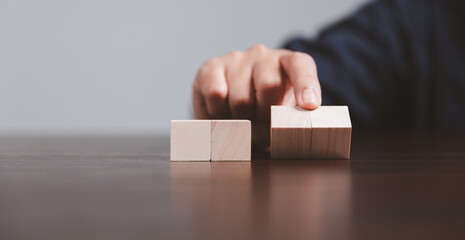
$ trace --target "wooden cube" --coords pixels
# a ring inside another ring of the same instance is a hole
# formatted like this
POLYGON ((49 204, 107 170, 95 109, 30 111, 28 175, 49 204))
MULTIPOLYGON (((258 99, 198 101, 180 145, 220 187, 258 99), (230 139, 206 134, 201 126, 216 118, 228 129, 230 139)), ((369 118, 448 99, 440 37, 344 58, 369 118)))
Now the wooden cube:
POLYGON ((248 120, 171 120, 171 134, 170 157, 171 161, 250 161, 251 157, 251 122, 248 120))
POLYGON ((312 137, 311 120, 311 116, 310 111, 294 106, 271 106, 271 159, 310 159, 311 155, 311 141, 312 137))
POLYGON ((352 129, 348 106, 322 106, 315 110, 311 111, 311 125, 312 129, 311 152, 311 159, 349 159, 350 157, 351 131, 352 129))
POLYGON ((171 124, 170 157, 171 161, 210 161, 211 157, 211 120, 172 120, 171 124))
POLYGON ((251 122, 248 120, 212 120, 211 127, 211 161, 251 161, 251 122))

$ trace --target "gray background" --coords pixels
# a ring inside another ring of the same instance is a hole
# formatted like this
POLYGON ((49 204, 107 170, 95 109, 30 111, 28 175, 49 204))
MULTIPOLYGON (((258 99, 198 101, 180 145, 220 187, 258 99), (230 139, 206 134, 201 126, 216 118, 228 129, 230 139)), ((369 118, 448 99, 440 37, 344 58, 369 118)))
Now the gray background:
POLYGON ((137 0, 115 1, 93 0, 23 0, 0 0, 0 134, 132 134, 168 132, 170 119, 188 119, 191 115, 190 110, 191 84, 197 69, 206 59, 238 49, 244 49, 261 42, 269 47, 279 47, 285 39, 296 34, 313 35, 324 26, 350 13, 366 0, 266 0, 257 1, 243 0, 147 1, 137 0))

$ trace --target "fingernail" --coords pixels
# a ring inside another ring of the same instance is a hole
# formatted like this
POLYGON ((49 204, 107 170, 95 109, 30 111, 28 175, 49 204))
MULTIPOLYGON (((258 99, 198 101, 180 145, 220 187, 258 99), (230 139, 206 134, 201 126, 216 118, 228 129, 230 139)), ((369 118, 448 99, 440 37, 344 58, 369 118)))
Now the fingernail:
POLYGON ((303 102, 306 104, 317 104, 317 97, 316 92, 314 88, 308 88, 303 91, 303 102))

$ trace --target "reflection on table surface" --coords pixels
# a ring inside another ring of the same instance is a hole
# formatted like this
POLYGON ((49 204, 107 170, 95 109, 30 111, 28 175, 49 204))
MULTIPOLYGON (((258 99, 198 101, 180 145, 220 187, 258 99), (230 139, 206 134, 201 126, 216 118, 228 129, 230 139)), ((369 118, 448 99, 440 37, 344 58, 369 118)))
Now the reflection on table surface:
POLYGON ((343 237, 347 232, 350 215, 350 173, 348 161, 260 161, 255 161, 251 163, 189 163, 170 163, 172 208, 176 224, 185 231, 177 232, 183 237, 188 237, 200 232, 214 238, 224 235, 242 238, 254 238, 281 239, 289 237, 289 232, 296 236, 315 238, 328 237, 343 237), (333 231, 337 225, 339 232, 333 231), (197 227, 189 230, 189 226, 197 227))
POLYGON ((169 137, 76 138, 0 138, 0 239, 237 239, 463 239, 465 235, 465 139, 460 136, 415 136, 392 133, 380 135, 354 135, 351 160, 312 161, 298 160, 270 160, 267 151, 255 151, 252 162, 169 162, 169 137))

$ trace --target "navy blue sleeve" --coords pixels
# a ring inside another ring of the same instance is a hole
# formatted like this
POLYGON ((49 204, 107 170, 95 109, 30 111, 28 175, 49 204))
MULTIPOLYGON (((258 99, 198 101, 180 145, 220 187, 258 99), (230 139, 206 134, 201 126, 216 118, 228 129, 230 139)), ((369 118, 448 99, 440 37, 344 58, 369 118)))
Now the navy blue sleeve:
POLYGON ((427 26, 432 23, 430 19, 435 17, 430 15, 433 8, 429 1, 386 0, 371 3, 364 6, 351 16, 329 27, 320 33, 316 39, 294 38, 285 44, 285 48, 308 53, 315 59, 322 88, 323 105, 334 105, 339 104, 348 105, 350 110, 354 129, 381 129, 402 127, 409 128, 418 123, 417 119, 418 111, 423 111, 421 106, 417 106, 414 98, 423 92, 420 88, 429 88, 428 78, 421 78, 421 75, 427 75, 430 62, 429 52, 425 51, 430 43, 423 39, 431 39, 430 32, 427 26), (422 79, 421 85, 413 79, 422 79))

